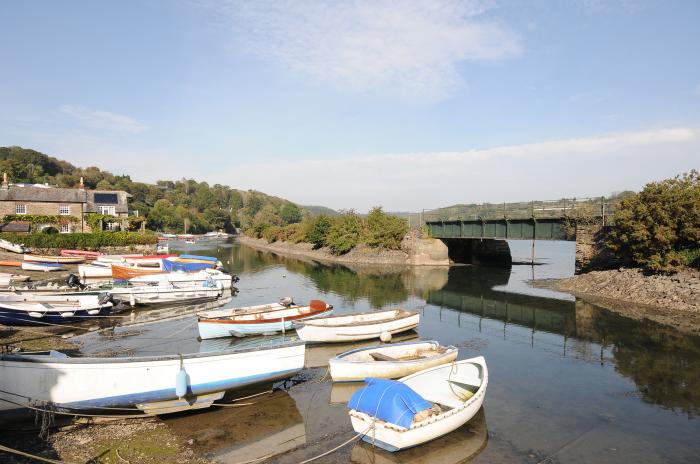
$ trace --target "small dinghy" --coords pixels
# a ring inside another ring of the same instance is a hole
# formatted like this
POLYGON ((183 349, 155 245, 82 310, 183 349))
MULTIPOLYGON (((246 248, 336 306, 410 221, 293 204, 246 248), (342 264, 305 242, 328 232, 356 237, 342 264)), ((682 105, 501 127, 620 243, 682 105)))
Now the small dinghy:
POLYGON ((483 403, 488 382, 488 371, 484 357, 477 357, 427 369, 395 381, 380 379, 368 379, 368 385, 355 393, 348 404, 350 417, 354 430, 362 435, 363 440, 391 452, 413 447, 442 436, 462 426, 476 415, 483 403))
POLYGON ((51 407, 64 411, 95 411, 113 414, 122 408, 149 414, 162 414, 208 407, 222 398, 226 391, 258 383, 270 382, 291 377, 303 369, 305 348, 304 343, 296 342, 209 353, 175 354, 162 356, 113 358, 73 357, 57 352, 46 354, 0 354, 0 377, 2 384, 0 395, 0 413, 20 413, 28 407, 51 407))
POLYGON ((176 286, 184 284, 200 284, 205 281, 212 280, 218 283, 225 289, 231 289, 233 280, 238 281, 238 278, 216 269, 203 269, 203 270, 191 272, 181 271, 173 271, 168 273, 147 275, 135 277, 129 280, 135 284, 157 284, 161 282, 166 282, 176 286))
POLYGON ((6 250, 17 253, 25 253, 31 250, 22 244, 16 244, 4 239, 0 239, 0 248, 6 250))
POLYGON ((361 381, 368 377, 393 379, 406 376, 419 371, 451 362, 455 360, 458 354, 458 349, 453 346, 443 347, 436 341, 417 341, 360 348, 342 353, 329 360, 330 373, 333 381, 361 381))
POLYGON ((257 307, 209 311, 198 314, 198 326, 201 339, 206 339, 235 336, 240 337, 251 335, 274 334, 292 329, 292 324, 296 321, 303 321, 318 317, 326 316, 332 313, 332 306, 320 300, 313 300, 306 306, 276 304, 264 305, 257 307))
POLYGON ((67 249, 63 249, 59 252, 61 256, 68 256, 81 257, 89 259, 95 259, 102 254, 96 251, 78 250, 67 249))
POLYGON ((59 263, 41 262, 37 262, 25 261, 21 263, 21 269, 29 271, 41 271, 46 272, 63 270, 63 265, 59 263))
POLYGON ((94 261, 90 264, 82 264, 78 266, 78 275, 82 278, 107 278, 112 277, 112 269, 110 263, 105 263, 98 261, 94 261))
POLYGON ((399 309, 393 309, 384 311, 372 312, 343 316, 326 317, 303 322, 295 326, 300 339, 309 342, 343 342, 379 338, 384 333, 393 334, 415 329, 419 325, 420 316, 418 312, 399 309))
POLYGON ((60 256, 38 255, 24 254, 23 258, 25 262, 53 263, 72 264, 77 264, 84 263, 86 259, 85 257, 77 256, 60 256))

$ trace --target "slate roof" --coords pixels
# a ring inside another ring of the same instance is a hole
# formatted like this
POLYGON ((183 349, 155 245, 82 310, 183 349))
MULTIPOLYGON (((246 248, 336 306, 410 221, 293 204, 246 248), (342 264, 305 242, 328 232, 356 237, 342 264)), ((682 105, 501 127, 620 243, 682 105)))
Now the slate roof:
POLYGON ((86 191, 77 189, 58 188, 26 187, 22 187, 10 185, 8 189, 0 189, 0 201, 16 201, 39 202, 81 203, 86 202, 86 191))
POLYGON ((24 232, 28 233, 30 230, 30 222, 22 221, 14 221, 4 224, 0 224, 0 231, 5 232, 16 232, 14 233, 24 232))
POLYGON ((75 188, 40 187, 11 185, 6 189, 0 187, 0 201, 39 202, 72 203, 82 203, 86 204, 85 212, 98 212, 98 204, 95 203, 94 198, 95 193, 112 193, 117 194, 118 203, 114 204, 116 213, 128 213, 128 206, 126 201, 122 201, 123 197, 129 199, 131 195, 124 191, 102 190, 95 191, 91 190, 83 190, 75 188))

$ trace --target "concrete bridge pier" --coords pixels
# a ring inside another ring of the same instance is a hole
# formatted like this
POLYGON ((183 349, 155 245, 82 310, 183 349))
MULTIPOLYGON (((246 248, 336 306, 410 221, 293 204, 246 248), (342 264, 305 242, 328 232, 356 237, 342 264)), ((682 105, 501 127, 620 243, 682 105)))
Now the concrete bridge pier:
POLYGON ((447 245, 450 262, 466 264, 477 264, 497 266, 512 266, 512 257, 508 244, 505 240, 491 239, 445 238, 441 240, 447 245))

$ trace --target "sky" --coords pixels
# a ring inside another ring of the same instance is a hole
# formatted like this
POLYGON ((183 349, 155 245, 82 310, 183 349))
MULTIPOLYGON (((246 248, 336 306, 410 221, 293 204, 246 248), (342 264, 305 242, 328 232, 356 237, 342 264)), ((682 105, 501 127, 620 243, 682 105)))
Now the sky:
POLYGON ((700 168, 700 2, 692 0, 489 0, 253 1, 222 0, 158 1, 8 1, 0 4, 0 145, 28 147, 83 167, 92 165, 142 181, 188 178, 274 194, 302 204, 366 211, 376 205, 391 211, 416 211, 459 203, 521 201, 606 195, 700 168))

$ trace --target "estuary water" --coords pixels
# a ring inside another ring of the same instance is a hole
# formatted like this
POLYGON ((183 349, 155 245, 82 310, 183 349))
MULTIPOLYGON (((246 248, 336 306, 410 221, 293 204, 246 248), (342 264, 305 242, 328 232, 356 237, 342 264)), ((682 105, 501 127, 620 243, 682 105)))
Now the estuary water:
MULTIPOLYGON (((395 341, 421 338, 458 346, 460 359, 484 355, 491 375, 483 409, 471 422, 446 437, 413 449, 391 455, 359 441, 315 462, 396 463, 700 463, 700 339, 654 323, 631 320, 565 294, 528 286, 529 279, 573 275, 573 244, 556 242, 536 243, 537 266, 521 265, 506 269, 471 266, 405 268, 328 265, 302 259, 288 258, 237 244, 213 243, 188 247, 185 251, 218 256, 230 272, 240 275, 239 292, 225 304, 230 307, 271 302, 290 295, 299 303, 318 298, 332 304, 338 314, 397 307, 420 311, 421 321, 418 331, 395 337, 395 341)), ((292 381, 276 384, 276 392, 244 401, 247 405, 162 418, 174 434, 192 442, 201 455, 223 463, 268 462, 293 463, 316 456, 348 440, 353 434, 345 402, 361 384, 334 384, 325 377, 328 357, 364 344, 307 346, 306 369, 292 381)), ((248 339, 199 342, 192 308, 164 308, 136 313, 135 320, 179 314, 179 319, 118 328, 114 333, 82 336, 84 353, 149 354, 214 350, 252 342, 248 339)), ((514 258, 529 259, 532 248, 529 242, 511 242, 514 258)), ((267 385, 233 394, 239 397, 271 388, 267 385)))

